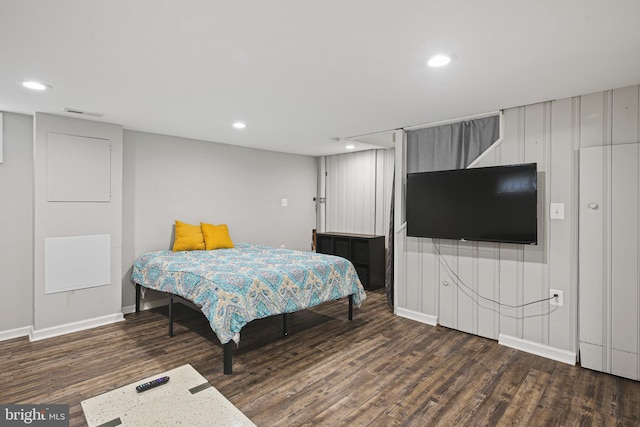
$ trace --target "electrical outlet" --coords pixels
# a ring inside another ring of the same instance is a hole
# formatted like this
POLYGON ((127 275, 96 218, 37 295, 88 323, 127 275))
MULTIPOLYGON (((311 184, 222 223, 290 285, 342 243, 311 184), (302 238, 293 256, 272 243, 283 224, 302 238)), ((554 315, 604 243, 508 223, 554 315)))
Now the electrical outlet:
POLYGON ((563 291, 560 290, 550 289, 550 293, 549 297, 553 299, 549 299, 550 305, 563 307, 562 306, 564 305, 563 296, 563 291), (558 295, 555 298, 554 295, 558 295))

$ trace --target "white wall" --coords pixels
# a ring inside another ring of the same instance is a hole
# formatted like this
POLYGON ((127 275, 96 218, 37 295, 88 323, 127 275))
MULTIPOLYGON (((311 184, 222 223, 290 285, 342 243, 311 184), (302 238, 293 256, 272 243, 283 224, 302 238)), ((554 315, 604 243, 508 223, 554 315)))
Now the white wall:
MULTIPOLYGON (((434 319, 447 326, 496 339, 505 344, 570 363, 577 353, 578 249, 578 154, 581 147, 610 144, 612 140, 621 139, 634 143, 640 137, 638 123, 639 85, 615 90, 504 110, 504 140, 484 157, 479 166, 538 162, 539 220, 539 242, 537 246, 439 241, 447 261, 466 283, 485 296, 508 304, 517 305, 548 297, 550 288, 564 291, 564 306, 553 309, 545 303, 514 309, 490 303, 477 304, 453 284, 454 280, 434 253, 433 244, 425 239, 407 238, 403 252, 401 244, 397 250, 402 280, 396 282, 398 311, 415 318, 434 319), (565 220, 549 220, 549 206, 551 202, 565 204, 565 220)), ((399 230, 400 242, 404 239, 404 230, 399 230)))
POLYGON ((0 301, 0 339, 27 334, 33 320, 33 118, 30 116, 3 112, 3 123, 4 161, 0 165, 0 237, 0 290, 2 294, 0 301))
POLYGON ((193 224, 201 222, 228 224, 233 242, 245 242, 310 251, 315 218, 317 159, 313 157, 280 153, 175 137, 124 130, 124 219, 123 278, 123 307, 134 305, 134 288, 129 279, 135 257, 145 252, 171 249, 173 226, 176 219, 193 224), (288 199, 288 207, 280 206, 283 198, 288 199))

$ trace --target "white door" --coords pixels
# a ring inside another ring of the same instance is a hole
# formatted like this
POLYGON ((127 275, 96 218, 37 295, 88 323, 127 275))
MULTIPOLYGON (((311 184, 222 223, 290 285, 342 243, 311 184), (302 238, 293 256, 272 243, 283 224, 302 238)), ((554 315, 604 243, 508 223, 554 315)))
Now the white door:
POLYGON ((638 380, 640 376, 639 345, 640 341, 639 288, 640 239, 639 234, 640 202, 640 144, 626 144, 601 147, 581 148, 580 155, 579 305, 580 355, 582 366, 588 368, 638 380))

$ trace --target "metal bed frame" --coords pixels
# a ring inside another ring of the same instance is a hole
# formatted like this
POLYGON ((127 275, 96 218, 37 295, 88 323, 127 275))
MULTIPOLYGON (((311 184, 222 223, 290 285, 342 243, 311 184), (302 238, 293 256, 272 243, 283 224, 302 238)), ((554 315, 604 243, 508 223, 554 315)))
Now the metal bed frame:
MULTIPOLYGON (((225 375, 229 375, 232 374, 232 353, 233 355, 232 341, 223 344, 223 370, 225 375)), ((168 292, 164 292, 169 296, 169 323, 168 327, 169 337, 173 337, 173 309, 174 297, 178 297, 190 302, 189 300, 177 295, 168 292)), ((136 284, 136 295, 135 312, 140 313, 141 288, 141 284, 136 284)), ((288 313, 282 313, 283 336, 288 337, 288 313)), ((348 318, 349 321, 353 320, 353 294, 349 295, 348 318)))

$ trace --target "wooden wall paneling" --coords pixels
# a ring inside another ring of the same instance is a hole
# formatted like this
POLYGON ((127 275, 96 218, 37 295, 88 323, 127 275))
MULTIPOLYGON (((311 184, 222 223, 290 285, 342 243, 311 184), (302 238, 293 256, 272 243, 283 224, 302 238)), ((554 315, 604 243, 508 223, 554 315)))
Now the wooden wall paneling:
POLYGON ((640 142, 640 109, 639 105, 640 101, 640 85, 613 90, 612 101, 613 105, 612 120, 612 144, 623 144, 640 142))
POLYGON ((376 207, 376 153, 373 149, 365 152, 352 153, 327 157, 327 231, 340 231, 371 234, 375 233, 377 212, 376 207))
POLYGON ((390 218, 391 197, 393 184, 394 168, 394 149, 376 150, 376 175, 375 198, 376 219, 374 234, 384 235, 388 238, 390 218))
POLYGON ((336 183, 337 199, 340 202, 337 213, 338 217, 336 221, 338 225, 338 230, 327 230, 330 231, 340 231, 349 229, 351 223, 353 213, 347 213, 346 209, 350 208, 353 201, 354 200, 349 198, 351 189, 352 181, 354 174, 353 167, 349 161, 350 160, 347 155, 340 155, 339 158, 340 171, 339 176, 342 180, 336 183))
POLYGON ((440 296, 438 283, 440 282, 439 278, 444 270, 437 256, 432 239, 423 239, 421 251, 422 255, 422 262, 421 269, 423 273, 421 306, 423 313, 436 316, 438 313, 438 303, 440 296))
POLYGON ((359 152, 360 162, 362 173, 358 175, 356 193, 362 194, 360 198, 356 198, 357 208, 361 210, 359 216, 355 219, 362 224, 359 228, 356 222, 356 227, 361 233, 370 234, 375 234, 376 228, 376 219, 378 211, 376 209, 376 201, 377 197, 376 190, 376 150, 370 150, 359 152))
MULTIPOLYGON (((477 265, 477 289, 479 294, 484 297, 496 301, 500 301, 500 286, 499 277, 500 273, 499 250, 499 244, 495 243, 484 243, 478 245, 476 261, 477 265)), ((488 338, 497 340, 499 332, 499 306, 495 303, 481 298, 477 298, 477 315, 476 319, 477 323, 476 333, 481 336, 488 338)))
POLYGON ((441 260, 441 264, 439 282, 439 301, 438 316, 440 324, 447 327, 458 329, 458 281, 454 274, 461 275, 460 271, 458 253, 458 243, 451 240, 435 239, 439 249, 441 260))
MULTIPOLYGON (((524 251, 521 245, 500 244, 499 254, 500 264, 500 303, 512 305, 518 305, 523 303, 523 257, 524 251)), ((508 109, 504 113, 504 140, 500 147, 500 164, 519 163, 524 162, 524 107, 508 109)), ((510 308, 503 305, 500 309, 500 333, 513 337, 522 338, 522 320, 523 310, 510 308)))
POLYGON ((372 234, 384 235, 388 235, 388 221, 387 202, 386 198, 388 193, 386 191, 387 184, 385 181, 391 180, 390 176, 386 174, 387 166, 386 168, 387 159, 384 150, 375 150, 375 169, 374 178, 375 182, 374 191, 374 211, 376 214, 374 218, 375 221, 372 234))
POLYGON ((611 191, 612 206, 611 213, 611 288, 610 305, 611 319, 608 332, 611 336, 611 365, 613 374, 631 378, 638 378, 637 364, 638 352, 638 285, 639 281, 638 264, 639 201, 638 192, 639 188, 638 167, 638 144, 625 144, 612 146, 611 191))
POLYGON ((638 222, 640 218, 638 192, 640 188, 638 169, 640 165, 638 143, 640 142, 639 95, 640 85, 612 90, 611 134, 612 152, 612 199, 615 207, 612 211, 611 302, 611 373, 628 378, 640 379, 640 318, 639 307, 640 299, 638 266, 640 259, 638 222))
POLYGON ((580 357, 582 366, 588 368, 607 372, 608 361, 605 357, 606 344, 604 339, 608 323, 608 294, 605 290, 609 287, 610 276, 607 271, 605 256, 608 249, 608 228, 606 218, 607 197, 605 185, 610 155, 610 146, 594 146, 580 149, 580 179, 579 238, 580 242, 579 251, 579 275, 580 279, 579 292, 579 317, 580 357))
POLYGON ((337 211, 338 201, 329 199, 335 197, 336 193, 336 185, 338 178, 335 174, 337 173, 336 162, 338 161, 337 156, 327 156, 325 159, 326 176, 324 177, 325 181, 325 193, 326 197, 325 208, 325 229, 322 231, 333 231, 337 215, 337 211))
MULTIPOLYGON (((547 107, 548 103, 525 106, 524 131, 524 163, 537 163, 538 177, 538 222, 538 245, 523 246, 524 254, 523 301, 526 303, 546 298, 548 294, 548 288, 546 274, 546 248, 548 244, 548 237, 546 231, 547 205, 546 200, 548 176, 549 172, 547 169, 548 125, 547 107)), ((523 338, 534 342, 547 343, 547 314, 549 310, 548 304, 535 303, 523 308, 523 338)))
POLYGON ((406 237, 406 251, 405 256, 407 269, 406 270, 406 298, 401 307, 418 312, 422 312, 422 308, 420 305, 420 288, 423 286, 424 280, 422 268, 422 239, 414 237, 406 237))
MULTIPOLYGON (((500 301, 500 244, 483 242, 477 245, 477 253, 476 257, 477 265, 477 289, 479 294, 483 297, 496 301, 500 301)), ((497 340, 500 332, 500 308, 499 304, 478 297, 476 308, 477 334, 484 337, 497 340)), ((501 165, 501 156, 502 144, 485 153, 476 167, 483 167, 501 165)))
POLYGON ((607 108, 607 96, 603 91, 588 95, 584 95, 580 97, 580 147, 582 148, 603 145, 606 139, 605 133, 606 133, 605 119, 608 115, 607 108))
MULTIPOLYGON (((574 318, 577 312, 577 282, 572 275, 572 234, 573 224, 578 222, 574 219, 575 207, 573 197, 577 184, 567 185, 565 183, 575 183, 574 176, 578 164, 574 160, 574 150, 573 146, 574 134, 573 119, 575 114, 574 103, 572 99, 568 98, 558 101, 552 101, 551 106, 551 133, 549 175, 552 179, 547 179, 549 191, 548 203, 564 203, 565 219, 561 220, 548 220, 548 227, 549 244, 547 257, 549 268, 549 288, 563 291, 564 307, 550 307, 548 327, 549 345, 555 348, 561 348, 572 351, 576 351, 575 326, 574 318), (561 325, 564 327, 551 327, 551 325, 561 325)), ((547 209, 544 213, 548 217, 549 213, 547 209)))
POLYGON ((458 276, 460 280, 457 287, 457 322, 459 330, 477 335, 477 315, 478 273, 477 269, 478 265, 477 255, 479 242, 458 242, 458 276))
POLYGON ((345 173, 345 180, 342 184, 342 188, 338 187, 344 194, 341 198, 343 209, 340 209, 339 215, 343 216, 344 220, 341 231, 345 231, 350 230, 354 232, 360 231, 355 229, 355 220, 356 210, 354 209, 355 201, 355 191, 357 175, 357 170, 358 166, 354 155, 352 156, 346 154, 341 156, 343 156, 345 163, 344 167, 345 173))

